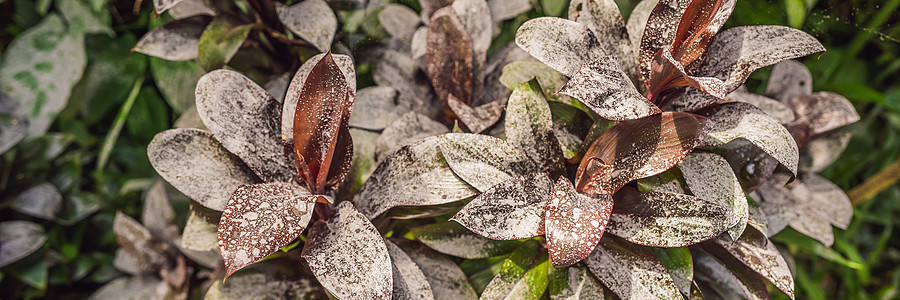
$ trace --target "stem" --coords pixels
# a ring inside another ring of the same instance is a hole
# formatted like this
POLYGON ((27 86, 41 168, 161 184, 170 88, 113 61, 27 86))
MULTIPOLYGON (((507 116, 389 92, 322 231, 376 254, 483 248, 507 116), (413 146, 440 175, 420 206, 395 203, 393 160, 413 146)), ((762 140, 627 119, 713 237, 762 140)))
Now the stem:
POLYGON ((853 205, 855 206, 875 196, 885 189, 895 184, 900 178, 900 158, 890 165, 883 169, 873 176, 867 179, 861 184, 853 188, 848 194, 849 197, 853 205))
POLYGON ((142 76, 135 83, 125 102, 121 108, 115 120, 112 128, 108 133, 101 148, 98 158, 96 166, 97 171, 102 170, 108 162, 111 152, 120 134, 127 117, 136 100, 144 80, 142 76))
POLYGON ((318 219, 325 220, 329 220, 334 214, 331 210, 327 203, 316 202, 314 210, 315 212, 319 217, 318 219))

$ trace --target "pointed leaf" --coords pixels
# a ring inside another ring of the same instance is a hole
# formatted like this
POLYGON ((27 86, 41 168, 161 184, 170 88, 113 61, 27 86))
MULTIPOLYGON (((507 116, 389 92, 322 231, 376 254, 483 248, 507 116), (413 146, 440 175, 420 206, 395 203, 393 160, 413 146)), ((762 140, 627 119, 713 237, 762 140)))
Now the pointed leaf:
POLYGON ((575 0, 569 2, 568 16, 569 20, 575 21, 588 27, 601 45, 604 54, 613 56, 612 61, 616 61, 620 65, 622 70, 629 74, 635 74, 637 70, 637 64, 633 47, 630 43, 629 33, 626 28, 624 20, 615 1, 611 0, 575 0))
POLYGON ((447 99, 448 106, 455 116, 473 133, 479 133, 492 126, 499 121, 503 111, 503 107, 497 102, 492 102, 476 107, 471 107, 459 100, 451 94, 447 99))
POLYGON ((450 133, 439 136, 441 151, 454 173, 479 191, 485 191, 493 186, 511 178, 536 171, 531 161, 523 152, 511 144, 492 136, 460 133, 450 133))
POLYGON ((585 259, 585 264, 594 275, 619 297, 625 299, 655 299, 660 298, 669 299, 682 298, 674 282, 664 267, 649 249, 626 242, 614 237, 607 235, 600 242, 592 254, 585 259))
POLYGON ((730 16, 736 4, 736 0, 701 0, 691 2, 686 9, 680 20, 672 46, 672 50, 676 60, 683 66, 691 72, 696 70, 697 63, 703 58, 712 38, 730 16))
MULTIPOLYGON (((643 62, 639 60, 639 55, 642 53, 640 49, 642 38, 651 13, 659 2, 659 0, 642 0, 635 6, 629 15, 626 26, 630 41, 633 51, 631 59, 635 60, 639 66, 643 62)), ((634 74, 636 75, 640 75, 640 67, 634 74)))
POLYGON ((779 251, 775 246, 766 236, 764 232, 758 231, 755 227, 750 227, 745 231, 741 237, 732 243, 727 239, 716 239, 714 244, 710 243, 703 247, 720 247, 725 250, 747 266, 764 277, 789 297, 794 298, 794 283, 793 276, 785 260, 779 251))
POLYGON ((329 51, 333 39, 337 28, 337 19, 334 13, 325 0, 305 0, 305 1, 292 5, 288 7, 283 5, 276 5, 276 12, 280 21, 289 29, 300 37, 309 42, 321 52, 329 51))
POLYGON ((690 0, 659 0, 657 4, 651 11, 644 26, 643 33, 640 38, 639 57, 641 81, 645 81, 650 78, 651 66, 651 62, 656 54, 663 48, 671 45, 676 36, 677 26, 680 22, 685 10, 692 1, 690 0))
POLYGON ((722 206, 728 210, 724 221, 729 228, 729 233, 733 239, 739 238, 747 223, 749 216, 747 200, 740 183, 726 160, 718 155, 710 153, 692 153, 684 158, 678 166, 684 175, 687 186, 695 196, 722 206))
POLYGON ((147 192, 144 201, 144 206, 141 218, 142 222, 147 229, 153 233, 156 237, 169 242, 175 241, 178 237, 178 227, 174 224, 175 212, 166 193, 166 183, 162 180, 157 180, 147 192))
POLYGON ((275 182, 253 185, 243 185, 234 192, 223 212, 218 228, 218 245, 224 259, 226 268, 226 277, 293 242, 306 227, 310 220, 317 197, 311 195, 303 187, 290 183, 275 182))
MULTIPOLYGON (((295 115, 302 91, 307 81, 310 77, 312 69, 323 59, 326 53, 322 53, 309 58, 298 70, 293 77, 285 94, 285 99, 283 103, 282 119, 282 139, 285 144, 285 149, 292 150, 293 148, 294 131, 293 133, 295 115)), ((346 81, 350 91, 356 91, 356 79, 354 63, 349 56, 337 54, 332 54, 334 62, 339 66, 346 81)), ((293 154, 287 155, 293 159, 293 154)))
POLYGON ((367 218, 358 212, 350 202, 346 201, 338 205, 334 216, 327 221, 317 221, 310 229, 307 240, 301 255, 308 263, 314 275, 330 294, 340 298, 354 299, 361 298, 390 298, 392 293, 392 272, 390 256, 383 240, 377 230, 367 218))
POLYGON ((572 184, 565 177, 561 177, 554 185, 547 203, 545 214, 545 226, 547 245, 553 266, 557 268, 566 267, 578 262, 590 255, 603 235, 613 207, 612 197, 607 194, 586 195, 577 192, 572 184))
POLYGON ((559 269, 549 266, 549 291, 550 299, 555 300, 600 300, 605 299, 605 290, 603 286, 586 267, 580 264, 576 264, 567 268, 559 269))
POLYGON ((431 248, 442 253, 469 259, 486 258, 509 253, 522 243, 518 241, 501 241, 489 239, 476 234, 456 222, 440 222, 434 224, 410 228, 410 230, 417 239, 431 248))
POLYGON ((473 58, 473 82, 471 94, 473 98, 467 104, 485 103, 491 100, 480 99, 484 93, 484 79, 486 75, 486 68, 487 52, 490 47, 493 34, 494 24, 492 20, 490 7, 485 0, 456 0, 450 5, 462 22, 468 35, 472 42, 473 58))
POLYGON ((239 157, 264 181, 291 181, 292 167, 284 162, 283 155, 283 146, 279 139, 282 106, 262 88, 246 77, 236 72, 228 70, 217 70, 206 74, 198 81, 196 91, 196 106, 203 123, 226 149, 239 157))
MULTIPOLYGON (((702 102, 696 107, 691 108, 694 109, 710 104, 715 100, 724 98, 729 92, 726 88, 723 81, 714 77, 697 76, 685 69, 688 67, 677 60, 669 47, 664 47, 655 55, 651 63, 652 70, 649 78, 643 82, 649 91, 647 98, 651 99, 656 103, 663 103, 670 102, 671 94, 675 89, 688 86, 693 87, 704 93, 713 97, 706 97, 710 103, 702 102)), ((677 100, 678 95, 676 92, 675 96, 677 100)))
POLYGON ((573 76, 586 62, 602 57, 605 53, 597 39, 588 27, 576 22, 558 18, 548 17, 530 19, 518 28, 516 35, 516 44, 541 62, 567 76, 573 76))
POLYGON ((804 139, 859 121, 860 117, 852 104, 848 99, 838 94, 830 92, 818 92, 813 94, 795 97, 787 100, 787 103, 797 115, 798 119, 788 126, 798 144, 805 145, 804 139))
POLYGON ((16 221, 5 221, 0 224, 0 242, 3 246, 0 250, 0 267, 6 266, 27 256, 42 247, 47 239, 43 229, 40 225, 26 221, 14 220, 16 221))
POLYGON ((418 113, 413 112, 409 112, 397 118, 393 119, 391 124, 385 129, 379 137, 376 143, 375 154, 376 161, 382 161, 383 158, 393 153, 402 147, 416 142, 425 138, 438 135, 449 132, 449 129, 443 124, 418 113))
POLYGON ((248 24, 240 25, 234 20, 227 17, 220 16, 215 18, 207 27, 203 32, 198 43, 198 61, 205 70, 212 70, 220 68, 229 62, 231 58, 235 55, 253 27, 253 24, 248 24))
POLYGON ((601 117, 610 120, 623 120, 636 119, 660 113, 660 109, 650 102, 637 91, 633 83, 621 69, 614 56, 608 56, 590 61, 580 68, 566 84, 560 89, 559 93, 571 96, 578 99, 601 117))
POLYGON ((254 173, 235 156, 226 150, 208 131, 188 128, 179 128, 165 131, 157 134, 148 146, 147 150, 150 162, 159 174, 174 187, 187 196, 207 208, 219 211, 224 210, 226 203, 233 192, 238 186, 260 182, 254 173))
POLYGON ((794 97, 812 94, 812 76, 809 70, 804 64, 794 60, 786 60, 776 64, 773 68, 766 87, 765 95, 781 101, 786 102, 794 97))
POLYGON ((400 239, 392 239, 392 241, 405 251, 418 267, 425 276, 432 290, 435 300, 470 299, 476 299, 477 296, 466 276, 456 263, 421 244, 412 241, 400 239))
POLYGON ((63 207, 63 198, 56 186, 48 182, 44 182, 28 189, 11 199, 9 203, 11 208, 21 213, 31 216, 47 220, 55 220, 59 215, 63 207))
POLYGON ((625 187, 615 194, 615 201, 614 212, 610 218, 609 232, 637 244, 658 247, 681 247, 695 244, 714 237, 727 230, 734 223, 728 223, 731 211, 718 203, 687 195, 662 192, 650 192, 640 193, 636 189, 625 187))
POLYGON ((173 61, 190 60, 198 57, 198 47, 201 36, 209 23, 213 20, 210 16, 199 15, 183 19, 173 21, 166 23, 151 30, 139 40, 133 51, 142 53, 167 60, 173 61))
POLYGON ((548 285, 548 273, 549 265, 547 257, 537 251, 538 244, 533 239, 523 244, 504 261, 499 273, 487 286, 483 292, 480 299, 539 299, 546 289, 548 285))
POLYGON ((378 16, 380 23, 391 36, 398 39, 407 40, 411 39, 419 24, 419 15, 413 10, 405 5, 397 4, 386 4, 378 16))
POLYGON ((537 172, 512 178, 490 188, 463 207, 452 219, 478 234, 492 239, 509 240, 528 238, 544 234, 544 212, 547 200, 550 195, 552 182, 546 173, 537 173, 537 172))
POLYGON ((146 228, 130 217, 118 211, 114 220, 113 229, 117 241, 121 248, 134 258, 136 263, 140 265, 143 269, 157 270, 167 265, 174 249, 168 244, 154 239, 152 233, 146 228))
POLYGON ((398 246, 387 239, 384 240, 393 265, 393 297, 401 299, 435 299, 430 285, 422 271, 407 253, 398 246))
POLYGON ((445 115, 448 111, 448 103, 450 94, 466 105, 472 103, 472 94, 474 87, 474 55, 471 37, 467 33, 464 23, 452 8, 444 8, 436 12, 429 23, 426 58, 428 75, 436 94, 445 104, 445 115))
POLYGON ((790 134, 782 125, 759 109, 748 103, 731 102, 714 106, 704 109, 697 113, 708 118, 708 123, 709 132, 699 146, 704 147, 713 147, 723 145, 737 138, 743 138, 750 141, 777 160, 795 174, 797 169, 799 153, 797 146, 790 134))
POLYGON ((725 299, 745 298, 750 299, 770 299, 766 286, 761 277, 750 269, 743 265, 728 253, 719 253, 714 256, 702 250, 696 249, 692 251, 695 271, 695 279, 702 292, 709 297, 718 297, 725 299))
POLYGON ((565 85, 568 80, 565 76, 555 70, 540 62, 534 61, 518 61, 508 64, 502 68, 502 76, 498 79, 508 90, 514 90, 521 85, 535 78, 542 89, 541 91, 547 100, 563 102, 575 106, 580 102, 565 95, 556 93, 565 85))

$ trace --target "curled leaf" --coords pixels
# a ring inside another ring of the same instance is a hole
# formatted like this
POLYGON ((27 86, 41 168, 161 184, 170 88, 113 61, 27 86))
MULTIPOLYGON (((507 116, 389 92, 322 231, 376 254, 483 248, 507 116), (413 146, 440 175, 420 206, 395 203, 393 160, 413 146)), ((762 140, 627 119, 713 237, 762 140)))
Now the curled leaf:
POLYGON ((552 263, 554 267, 566 267, 578 262, 590 255, 603 235, 613 207, 612 197, 608 194, 585 195, 577 192, 572 184, 565 177, 561 177, 553 187, 546 205, 545 216, 545 226, 547 245, 552 263))
POLYGON ((490 188, 471 201, 456 214, 452 219, 478 234, 492 239, 505 240, 528 238, 544 234, 544 212, 547 200, 550 195, 552 182, 546 173, 531 173, 506 180, 490 188))
POLYGON ((198 54, 198 47, 201 36, 205 28, 213 19, 208 16, 199 15, 166 23, 153 29, 141 38, 132 50, 138 52, 163 59, 175 61, 186 60, 197 58, 198 54))
POLYGON ((660 113, 660 109, 650 102, 638 92, 629 78, 621 69, 614 56, 606 56, 588 62, 578 70, 566 84, 560 89, 559 93, 571 96, 578 99, 602 118, 612 120, 623 120, 636 119, 660 113))

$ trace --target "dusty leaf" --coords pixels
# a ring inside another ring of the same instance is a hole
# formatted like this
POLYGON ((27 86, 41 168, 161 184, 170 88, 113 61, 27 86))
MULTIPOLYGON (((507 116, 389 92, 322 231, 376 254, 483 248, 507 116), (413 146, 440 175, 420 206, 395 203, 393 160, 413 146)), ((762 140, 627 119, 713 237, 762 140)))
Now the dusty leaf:
POLYGON ((561 176, 552 189, 545 210, 545 227, 547 246, 553 266, 558 268, 567 267, 580 261, 590 255, 603 235, 608 223, 613 206, 612 196, 608 194, 602 194, 588 195, 577 192, 571 182, 561 176))
POLYGON ((465 274, 456 263, 451 260, 419 243, 403 239, 392 239, 391 241, 401 248, 415 263, 424 275, 429 283, 435 299, 440 300, 465 299, 476 299, 477 296, 465 274))
POLYGON ((294 260, 278 259, 255 264, 235 274, 224 281, 218 280, 212 283, 204 296, 204 300, 252 299, 256 300, 284 298, 297 299, 326 299, 327 295, 323 289, 306 269, 308 268, 294 260))
POLYGON ((448 104, 450 94, 463 103, 468 105, 472 102, 475 77, 475 66, 472 40, 468 33, 462 20, 452 8, 444 8, 436 12, 429 23, 429 31, 427 37, 427 47, 426 58, 428 75, 436 94, 445 104, 445 115, 449 109, 448 104))
POLYGON ((355 106, 349 120, 349 126, 354 127, 372 130, 381 130, 388 126, 399 118, 404 112, 402 108, 398 107, 397 101, 398 93, 395 89, 388 87, 375 86, 362 89, 358 91, 355 106))
POLYGON ((522 243, 516 240, 508 241, 501 241, 489 239, 481 236, 469 230, 456 222, 440 222, 433 224, 410 228, 410 230, 417 239, 429 247, 439 252, 464 258, 473 259, 491 257, 509 253, 518 247, 522 243))
POLYGON ((753 226, 744 231, 741 237, 732 243, 730 239, 716 239, 714 244, 710 242, 703 247, 719 247, 725 250, 735 258, 764 277, 779 289, 787 295, 792 298, 794 297, 794 282, 792 273, 787 263, 773 242, 768 239, 765 233, 758 230, 753 226))
POLYGON ((212 17, 199 15, 183 19, 172 21, 164 24, 153 29, 143 36, 134 47, 133 51, 164 59, 173 61, 188 60, 193 59, 198 57, 198 46, 204 30, 211 21, 212 17))
POLYGON ((682 295, 690 295, 693 279, 693 263, 690 251, 687 247, 675 247, 671 248, 650 248, 660 261, 661 264, 667 269, 669 274, 672 278, 682 295))
POLYGON ((635 189, 626 187, 615 194, 615 201, 614 212, 610 218, 609 232, 637 244, 658 247, 681 247, 695 244, 714 237, 730 228, 734 223, 728 223, 731 211, 719 203, 688 195, 663 192, 639 192, 635 189))
POLYGON ((562 150, 554 133, 551 111, 546 99, 542 95, 541 88, 535 80, 523 84, 516 88, 510 98, 506 108, 506 121, 505 125, 507 141, 520 147, 542 171, 557 173, 562 171, 564 167, 562 150))
POLYGON ((530 10, 532 8, 530 2, 527 0, 488 0, 487 3, 489 7, 492 19, 494 24, 498 24, 504 20, 510 19, 530 10))
POLYGON ((728 253, 720 250, 715 256, 699 249, 692 249, 695 273, 695 281, 705 297, 718 297, 724 299, 735 299, 739 298, 754 299, 770 299, 769 295, 764 282, 760 276, 750 269, 743 265, 728 253))
POLYGON ((182 245, 185 249, 198 251, 218 250, 217 239, 217 224, 210 223, 206 221, 196 213, 192 211, 189 216, 182 235, 182 245))
POLYGON ((123 277, 112 281, 106 284, 93 293, 88 299, 93 300, 134 299, 164 299, 168 297, 174 297, 176 293, 167 283, 152 275, 143 276, 123 277))
POLYGON ((801 149, 800 162, 800 169, 812 172, 820 172, 837 160, 847 147, 854 133, 847 131, 832 131, 817 136, 809 141, 806 146, 801 149))
POLYGON ((559 269, 549 266, 549 291, 550 299, 555 300, 598 300, 605 299, 605 289, 598 279, 582 264, 576 264, 566 268, 559 269))
MULTIPOLYGON (((314 56, 305 61, 294 75, 285 94, 285 99, 283 103, 281 122, 282 138, 285 144, 285 149, 293 149, 294 131, 293 133, 295 115, 302 91, 307 81, 310 77, 312 69, 324 58, 325 54, 323 53, 314 56)), ((332 54, 333 60, 341 69, 350 91, 356 91, 356 80, 354 63, 349 56, 337 54, 332 54)), ((293 153, 287 156, 293 157, 293 153)))
POLYGON ((797 120, 787 126, 799 144, 804 145, 807 143, 803 139, 830 131, 842 126, 857 122, 860 118, 853 105, 848 99, 838 94, 830 92, 818 92, 813 94, 794 97, 790 99, 786 102, 797 115, 797 120), (803 131, 798 134, 797 131, 803 131))
POLYGON ((413 10, 405 5, 397 4, 386 4, 377 17, 384 28, 392 37, 404 40, 410 40, 413 34, 416 30, 420 22, 418 14, 413 10))
POLYGON ((226 150, 208 131, 188 128, 180 128, 165 131, 157 134, 148 146, 147 150, 150 162, 163 179, 190 198, 207 208, 219 211, 224 210, 227 201, 235 189, 241 185, 260 182, 256 175, 237 157, 226 150))
POLYGON ((184 0, 173 6, 168 10, 169 14, 175 19, 181 19, 192 16, 199 15, 204 15, 215 16, 216 13, 210 5, 203 0, 184 0))
POLYGON ((393 295, 394 299, 434 299, 433 291, 425 275, 409 255, 397 245, 385 238, 384 240, 393 265, 393 295))
POLYGON ((501 139, 485 135, 458 133, 450 133, 439 136, 440 148, 443 155, 453 172, 467 183, 479 191, 485 191, 493 186, 511 178, 536 171, 534 165, 524 152, 513 145, 501 139))
POLYGON ((26 221, 17 220, 13 221, 5 221, 0 224, 0 240, 3 246, 0 250, 0 267, 6 266, 27 256, 42 247, 47 238, 42 227, 38 224, 26 221))
POLYGON ((242 160, 265 182, 291 180, 292 167, 283 160, 283 146, 280 140, 281 105, 262 88, 246 77, 236 72, 228 70, 215 70, 205 75, 198 81, 196 91, 196 107, 203 123, 223 146, 242 160))
POLYGON ((657 114, 662 111, 639 93, 626 73, 621 70, 614 56, 606 56, 598 59, 589 61, 576 72, 568 82, 558 92, 578 99, 602 118, 618 121, 642 118, 653 114, 657 114))
MULTIPOLYGON (((439 113, 441 104, 436 101, 432 101, 434 95, 431 90, 431 86, 428 77, 422 74, 414 59, 406 54, 395 51, 388 50, 376 64, 372 73, 372 76, 376 84, 380 86, 388 86, 395 89, 399 92, 398 105, 408 110, 412 110, 427 116, 435 116, 439 113)), ((417 32, 424 32, 423 37, 428 33, 427 27, 423 27, 417 32)))
POLYGON ((546 99, 566 103, 572 105, 577 101, 565 95, 557 94, 558 91, 565 85, 568 80, 565 76, 555 70, 540 62, 534 61, 515 61, 503 67, 501 76, 499 80, 508 90, 514 90, 521 85, 535 78, 542 89, 541 91, 546 99))
POLYGON ((144 206, 141 217, 141 220, 145 227, 158 238, 170 242, 176 240, 178 236, 178 228, 174 222, 175 214, 166 191, 166 183, 162 180, 157 180, 150 188, 147 192, 144 198, 144 206))
POLYGON ((607 235, 600 242, 592 253, 584 261, 590 271, 607 287, 620 298, 626 299, 655 299, 660 298, 669 299, 682 298, 673 280, 666 269, 648 248, 632 244, 614 237, 607 235))
MULTIPOLYGON (((629 15, 626 25, 626 29, 628 33, 630 42, 633 50, 633 55, 630 59, 637 61, 640 66, 639 54, 641 53, 640 49, 642 38, 650 15, 660 0, 642 0, 635 6, 629 15)), ((636 71, 635 75, 639 75, 636 71)))
MULTIPOLYGON (((657 103, 662 103, 671 102, 672 95, 672 91, 682 87, 693 87, 700 91, 704 94, 708 94, 713 97, 707 97, 708 101, 713 101, 717 99, 722 99, 730 92, 726 88, 724 82, 718 78, 706 76, 699 76, 688 70, 677 59, 668 47, 661 49, 654 57, 651 63, 652 72, 649 79, 644 81, 645 86, 648 88, 649 92, 647 97, 657 103)), ((697 104, 701 107, 709 104, 712 102, 697 104)), ((679 98, 676 90, 675 99, 679 98)))
POLYGON ((308 263, 316 278, 328 292, 336 297, 352 299, 363 298, 390 298, 392 293, 392 275, 391 260, 383 239, 373 225, 364 215, 360 214, 350 202, 346 201, 338 205, 332 218, 326 221, 317 221, 311 228, 301 255, 308 263))
POLYGON ((602 57, 605 53, 597 39, 588 27, 577 22, 551 17, 542 17, 529 20, 520 26, 516 33, 516 44, 541 62, 567 76, 573 76, 586 62, 602 57))
POLYGON ((11 208, 21 213, 46 220, 55 220, 59 215, 63 207, 63 197, 55 186, 49 182, 45 182, 40 184, 36 185, 13 197, 9 203, 11 208))
POLYGON ((307 0, 290 6, 276 5, 276 12, 280 21, 289 29, 300 37, 309 42, 321 52, 325 52, 329 50, 337 28, 337 18, 327 2, 323 0, 307 0))
POLYGON ((156 14, 161 14, 167 10, 185 0, 153 0, 153 4, 155 9, 156 14))
POLYGON ((539 299, 548 286, 548 270, 550 266, 547 256, 539 253, 538 244, 535 240, 531 240, 524 243, 505 259, 499 272, 490 282, 485 288, 480 299, 539 299))
POLYGON ((425 20, 426 26, 429 20, 433 14, 435 14, 437 10, 450 5, 453 3, 453 0, 422 0, 418 2, 422 8, 421 12, 423 20, 425 20))
POLYGON ((651 67, 651 63, 655 55, 663 48, 671 45, 675 38, 677 29, 685 10, 692 1, 690 0, 659 0, 658 2, 649 13, 646 23, 643 27, 643 32, 640 37, 639 52, 638 56, 641 79, 644 81, 650 78, 651 67))
POLYGON ((803 63, 793 60, 786 60, 776 64, 773 68, 768 81, 765 92, 766 96, 785 102, 795 97, 812 94, 812 76, 810 72, 803 63))
POLYGON ((479 133, 492 126, 499 121, 503 111, 502 105, 497 101, 488 103, 475 107, 471 107, 450 94, 447 99, 447 104, 454 115, 473 133, 479 133))
POLYGON ((197 58, 201 66, 206 70, 212 70, 220 68, 227 64, 236 53, 253 28, 253 24, 246 24, 240 25, 237 21, 225 16, 220 16, 213 19, 202 33, 197 45, 198 49, 197 58))
POLYGON ((574 0, 569 2, 568 15, 569 20, 575 21, 588 27, 601 45, 601 48, 606 55, 613 55, 612 60, 617 61, 623 71, 628 74, 635 74, 637 70, 637 63, 635 56, 634 50, 630 42, 629 32, 626 28, 624 20, 615 1, 611 0, 574 0))
POLYGON ((764 96, 751 93, 734 91, 725 98, 728 100, 749 103, 755 106, 770 116, 781 124, 786 124, 794 121, 796 117, 792 109, 788 105, 783 102, 764 96))
POLYGON ((720 156, 710 153, 692 153, 684 158, 678 166, 684 175, 687 186, 695 196, 719 205, 728 210, 724 220, 729 228, 728 232, 734 240, 739 238, 744 230, 749 217, 748 205, 747 200, 740 183, 726 160, 720 156))
POLYGON ((286 72, 272 77, 262 86, 274 99, 280 103, 283 103, 287 88, 290 83, 291 77, 290 73, 286 72))
POLYGON ((169 261, 170 255, 174 250, 170 245, 155 239, 152 233, 146 228, 130 217, 118 211, 114 220, 113 229, 116 239, 121 248, 134 258, 135 262, 143 268, 148 269, 156 270, 166 265, 169 261))
POLYGON ((376 161, 382 161, 383 158, 393 153, 402 147, 411 144, 428 137, 438 135, 449 132, 449 129, 443 124, 415 112, 409 112, 397 118, 393 119, 391 124, 384 129, 378 139, 375 146, 375 155, 376 161))
POLYGON ((552 182, 546 173, 537 172, 512 178, 490 188, 471 201, 456 214, 452 219, 478 234, 492 239, 505 240, 528 238, 544 234, 544 210, 552 186, 552 182))

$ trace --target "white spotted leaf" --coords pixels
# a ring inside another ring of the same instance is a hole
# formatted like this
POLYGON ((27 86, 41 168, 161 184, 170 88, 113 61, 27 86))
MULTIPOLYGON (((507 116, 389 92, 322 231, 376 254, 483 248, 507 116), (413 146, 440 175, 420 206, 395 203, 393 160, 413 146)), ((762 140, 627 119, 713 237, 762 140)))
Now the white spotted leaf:
POLYGON ((654 191, 648 192, 638 192, 635 188, 625 187, 615 194, 615 202, 614 211, 611 217, 608 232, 637 244, 658 247, 681 247, 695 244, 715 237, 729 228, 732 224, 727 222, 730 211, 720 204, 689 195, 654 191))
POLYGON ((640 118, 662 112, 659 108, 639 93, 625 72, 621 69, 614 56, 606 56, 598 59, 589 61, 579 69, 567 83, 560 89, 559 93, 571 96, 578 99, 602 118, 619 121, 640 118))
POLYGON ((552 186, 552 182, 546 173, 536 172, 512 178, 494 186, 484 192, 464 206, 452 219, 478 234, 492 239, 503 240, 510 240, 528 238, 544 234, 544 210, 552 186))
POLYGON ((655 299, 659 298, 668 299, 682 298, 673 280, 666 269, 648 248, 632 244, 611 236, 607 236, 602 239, 593 252, 584 261, 589 270, 607 287, 620 298, 627 299, 655 299))
POLYGON ((610 194, 600 194, 588 195, 577 192, 571 182, 562 176, 553 187, 546 205, 545 216, 545 227, 547 246, 553 266, 558 268, 567 267, 580 261, 590 255, 601 239, 607 227, 613 207, 613 200, 610 194))

